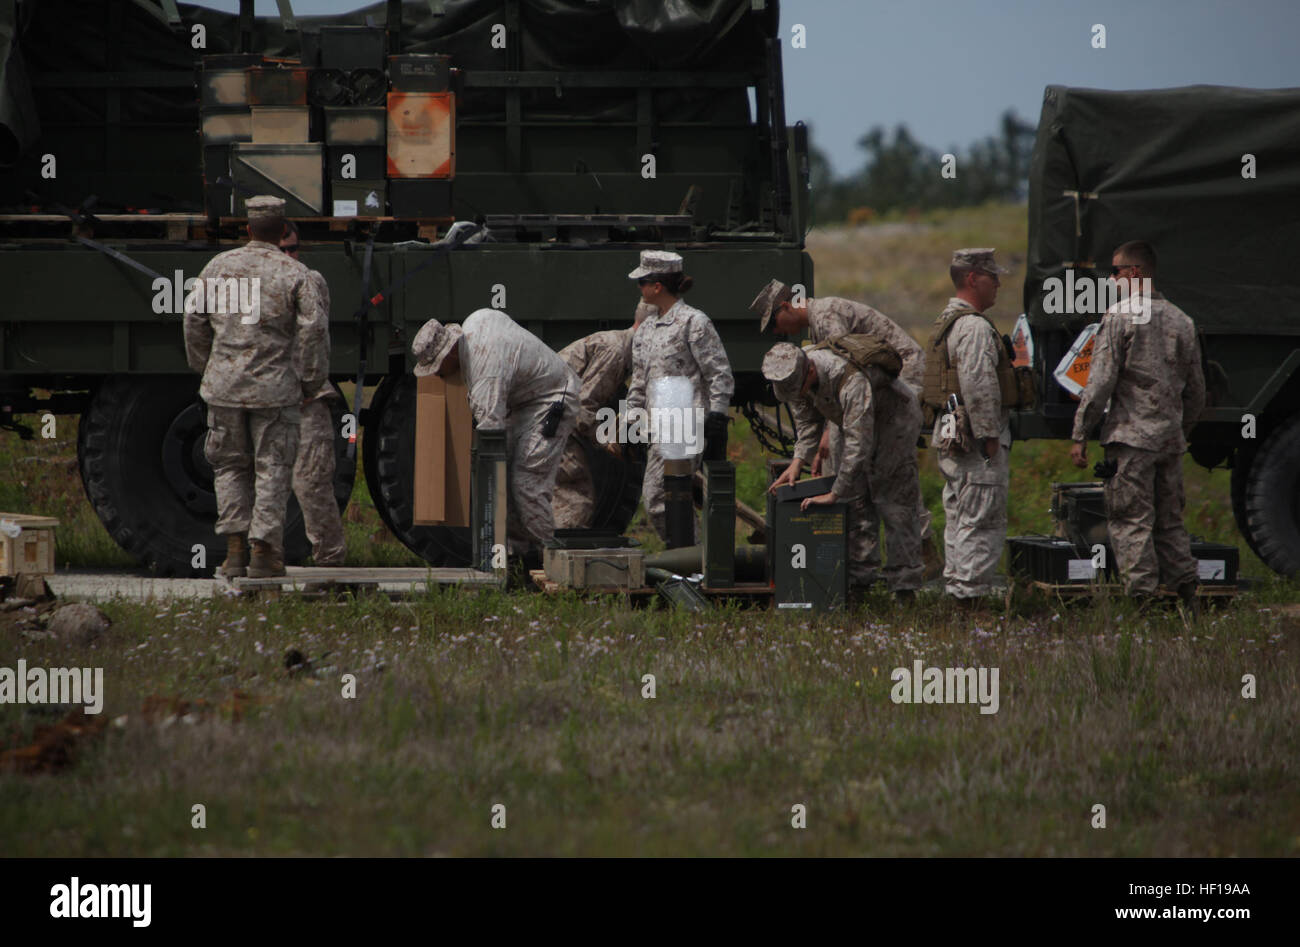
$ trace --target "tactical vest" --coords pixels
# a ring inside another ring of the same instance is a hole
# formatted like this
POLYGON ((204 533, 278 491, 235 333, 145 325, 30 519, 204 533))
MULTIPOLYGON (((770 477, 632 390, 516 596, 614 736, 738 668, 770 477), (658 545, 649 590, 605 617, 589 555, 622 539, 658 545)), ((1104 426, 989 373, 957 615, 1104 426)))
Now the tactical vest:
MULTIPOLYGON (((867 373, 869 367, 875 365, 892 378, 898 377, 902 367, 902 358, 894 347, 881 337, 863 333, 836 336, 809 347, 807 351, 827 350, 844 358, 861 372, 867 373)), ((836 391, 836 397, 851 375, 846 372, 841 378, 836 391)))
MULTIPOLYGON (((955 393, 961 396, 957 372, 950 361, 946 337, 957 320, 965 315, 977 315, 996 330, 996 326, 985 316, 972 310, 959 310, 945 317, 929 341, 924 382, 921 397, 927 426, 933 424, 934 418, 945 412, 948 396, 955 393)), ((1009 339, 997 333, 1002 344, 998 346, 998 361, 996 369, 1001 409, 1032 408, 1036 399, 1031 368, 1015 368, 1009 339)))

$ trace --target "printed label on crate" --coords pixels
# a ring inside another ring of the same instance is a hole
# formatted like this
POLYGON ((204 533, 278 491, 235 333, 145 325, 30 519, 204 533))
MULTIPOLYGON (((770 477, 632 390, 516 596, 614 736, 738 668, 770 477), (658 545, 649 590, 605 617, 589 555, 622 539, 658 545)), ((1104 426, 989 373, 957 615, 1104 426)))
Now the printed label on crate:
POLYGON ((1216 560, 1198 560, 1198 579, 1202 581, 1226 581, 1226 560, 1220 559, 1216 560))
POLYGON ((777 605, 778 609, 810 609, 813 607, 811 602, 797 603, 792 602, 790 603, 778 603, 777 605))
POLYGON ((1091 559, 1072 559, 1068 561, 1068 579, 1072 581, 1077 580, 1090 580, 1096 577, 1096 570, 1091 559))
POLYGON ((358 210, 358 202, 355 200, 335 200, 333 203, 333 216, 338 217, 352 217, 357 216, 358 210))

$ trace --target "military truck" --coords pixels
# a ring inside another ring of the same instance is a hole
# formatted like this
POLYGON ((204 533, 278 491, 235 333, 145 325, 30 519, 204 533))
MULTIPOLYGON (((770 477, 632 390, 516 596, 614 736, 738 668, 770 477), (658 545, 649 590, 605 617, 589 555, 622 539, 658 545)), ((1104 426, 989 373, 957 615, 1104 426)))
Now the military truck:
POLYGON ((1115 92, 1054 86, 1047 88, 1030 169, 1029 244, 1024 303, 1035 344, 1035 366, 1044 397, 1038 410, 1015 418, 1020 437, 1069 437, 1076 402, 1051 376, 1080 331, 1097 315, 1047 312, 1045 281, 1074 272, 1079 276, 1108 276, 1112 250, 1126 240, 1145 239, 1158 249, 1158 288, 1194 320, 1201 338, 1210 404, 1189 439, 1192 458, 1208 468, 1230 465, 1232 506, 1239 530, 1259 557, 1280 574, 1300 573, 1300 269, 1294 260, 1300 245, 1300 89, 1258 90, 1205 86, 1138 92, 1115 92))
MULTIPOLYGON (((0 425, 29 436, 31 416, 79 415, 78 458, 87 496, 115 542, 158 574, 197 574, 195 544, 206 546, 208 564, 219 561, 212 473, 203 455, 206 416, 183 350, 181 315, 155 287, 155 276, 194 277, 211 257, 241 241, 240 196, 226 177, 205 172, 202 135, 211 58, 247 56, 316 74, 326 48, 447 56, 454 103, 454 172, 442 212, 360 217, 299 214, 304 263, 325 275, 331 291, 331 379, 375 388, 359 419, 366 482, 382 519, 404 544, 434 565, 468 561, 467 530, 412 525, 414 392, 409 342, 428 317, 459 321, 479 307, 498 305, 555 349, 596 330, 629 325, 638 296, 625 277, 647 246, 681 251, 697 284, 690 301, 710 315, 725 341, 737 377, 736 403, 760 423, 762 341, 745 306, 768 278, 813 286, 812 264, 802 247, 807 218, 807 143, 804 128, 785 124, 777 0, 701 0, 685 6, 617 0, 386 0, 338 17, 299 17, 282 1, 280 17, 257 18, 250 0, 235 15, 166 0, 20 0, 0 5, 0 284, 0 425), (439 254, 433 244, 454 220, 477 220, 491 239, 439 254), (340 48, 337 27, 353 27, 340 48)), ((599 525, 625 528, 636 508, 641 470, 595 451, 599 525)), ((393 62, 387 74, 345 74, 353 100, 383 101, 393 62)), ((308 552, 296 503, 287 522, 286 557, 299 562, 308 552)), ((337 494, 341 507, 350 494, 356 463, 340 436, 337 494)))

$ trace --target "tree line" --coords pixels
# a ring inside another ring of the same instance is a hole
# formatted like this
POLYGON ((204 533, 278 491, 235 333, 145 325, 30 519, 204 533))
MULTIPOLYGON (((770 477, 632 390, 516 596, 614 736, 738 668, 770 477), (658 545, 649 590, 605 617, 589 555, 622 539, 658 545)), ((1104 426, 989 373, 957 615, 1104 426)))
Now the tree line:
POLYGON ((826 154, 810 144, 810 181, 814 223, 861 222, 893 210, 919 210, 976 205, 991 201, 1020 201, 1026 197, 1029 163, 1036 129, 1009 110, 1002 115, 999 133, 975 142, 963 151, 942 153, 921 145, 903 124, 896 127, 891 136, 882 125, 868 130, 856 144, 867 154, 863 167, 844 177, 835 177, 826 154), (945 154, 951 154, 955 160, 944 162, 945 154))

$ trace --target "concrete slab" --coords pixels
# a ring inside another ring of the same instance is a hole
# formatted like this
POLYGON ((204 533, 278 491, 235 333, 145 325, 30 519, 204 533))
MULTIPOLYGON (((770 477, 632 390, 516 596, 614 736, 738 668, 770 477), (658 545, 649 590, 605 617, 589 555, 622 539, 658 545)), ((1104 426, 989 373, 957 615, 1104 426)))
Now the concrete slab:
POLYGON ((215 579, 189 578, 159 578, 146 573, 116 572, 64 571, 47 577, 47 585, 60 600, 100 602, 120 598, 132 601, 207 598, 216 594, 218 583, 215 579))

